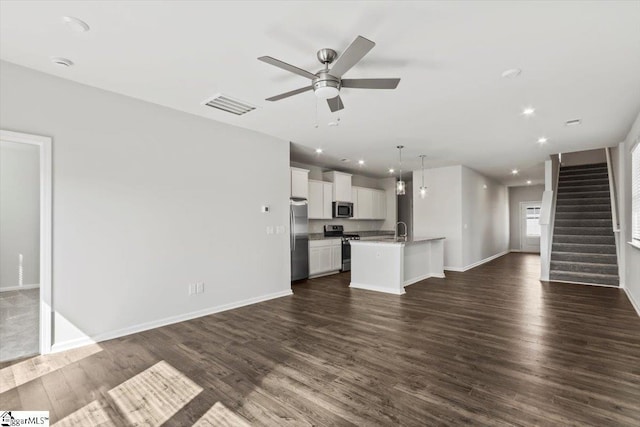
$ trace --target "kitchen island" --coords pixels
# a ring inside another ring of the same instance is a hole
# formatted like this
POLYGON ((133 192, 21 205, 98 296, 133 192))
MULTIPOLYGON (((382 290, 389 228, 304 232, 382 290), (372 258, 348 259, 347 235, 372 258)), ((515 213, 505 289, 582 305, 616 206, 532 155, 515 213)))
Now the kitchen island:
POLYGON ((405 293, 404 287, 430 277, 444 278, 443 262, 444 254, 444 237, 417 237, 408 239, 400 238, 381 238, 373 240, 357 240, 351 242, 351 280, 350 287, 389 293, 400 295, 405 293))

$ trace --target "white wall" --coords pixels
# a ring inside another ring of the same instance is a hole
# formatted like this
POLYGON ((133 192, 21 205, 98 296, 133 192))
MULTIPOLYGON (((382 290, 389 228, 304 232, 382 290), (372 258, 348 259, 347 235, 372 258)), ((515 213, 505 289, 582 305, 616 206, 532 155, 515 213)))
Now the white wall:
POLYGON ((528 186, 509 187, 508 191, 509 201, 509 248, 512 250, 521 250, 520 212, 520 203, 523 202, 542 201, 542 195, 544 191, 544 185, 530 185, 528 186))
POLYGON ((632 174, 631 161, 631 150, 636 143, 640 143, 640 113, 636 119, 625 141, 619 145, 621 163, 619 167, 622 176, 617 180, 619 203, 621 206, 620 218, 621 224, 621 247, 624 252, 624 263, 621 265, 625 268, 621 273, 627 293, 635 304, 636 310, 640 311, 640 249, 632 246, 627 243, 631 241, 632 232, 631 227, 631 215, 632 211, 631 198, 631 178, 632 174))
POLYGON ((562 166, 573 166, 591 164, 602 163, 606 163, 606 156, 605 151, 602 147, 601 149, 586 150, 574 152, 566 153, 562 153, 562 166))
MULTIPOLYGON (((444 243, 444 267, 462 268, 463 264, 462 251, 462 165, 429 169, 425 169, 425 184, 429 189, 427 197, 423 200, 419 194, 419 186, 413 187, 414 209, 413 220, 414 236, 419 237, 431 236, 436 237, 444 236, 446 239, 444 243)), ((421 171, 413 171, 413 182, 421 182, 421 171)))
POLYGON ((39 236, 40 220, 39 203, 40 199, 39 166, 39 150, 38 146, 27 144, 20 144, 1 140, 0 148, 0 290, 25 285, 39 285, 39 236), (22 254, 22 263, 18 260, 22 254))
MULTIPOLYGON (((507 251, 509 235, 508 202, 508 194, 505 186, 464 166, 459 165, 425 170, 425 184, 428 188, 428 193, 425 199, 420 198, 418 184, 413 187, 413 206, 414 210, 413 223, 415 236, 442 236, 446 238, 444 245, 444 261, 445 269, 454 270, 465 270, 486 259, 507 251)), ((421 182, 421 171, 413 171, 413 183, 421 182)))
POLYGON ((463 266, 468 267, 497 254, 503 253, 508 250, 509 232, 508 194, 507 187, 463 165, 461 169, 462 177, 462 214, 463 266))
POLYGON ((211 310, 290 292, 289 238, 287 234, 265 234, 266 225, 288 225, 289 171, 289 143, 268 136, 75 83, 3 62, 1 66, 0 128, 9 130, 53 137, 53 279, 54 345, 86 342, 86 337, 102 338, 211 310), (188 283, 205 282, 205 293, 188 296, 188 283), (259 207, 266 202, 271 205, 271 214, 262 214, 259 207), (241 171, 234 166, 235 160, 243 164, 241 171))

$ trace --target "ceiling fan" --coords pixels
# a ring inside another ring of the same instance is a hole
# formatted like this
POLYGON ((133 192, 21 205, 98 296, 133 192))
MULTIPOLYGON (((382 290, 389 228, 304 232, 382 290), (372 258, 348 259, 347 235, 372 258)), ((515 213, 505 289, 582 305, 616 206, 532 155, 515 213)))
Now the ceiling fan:
POLYGON ((395 89, 399 83, 400 78, 379 78, 343 79, 342 76, 361 60, 375 45, 375 43, 359 35, 347 48, 339 58, 335 50, 327 48, 322 49, 317 52, 317 58, 324 65, 323 69, 314 74, 310 72, 284 62, 269 56, 258 57, 259 60, 307 78, 312 81, 311 85, 280 94, 266 99, 268 101, 276 101, 312 90, 318 98, 326 99, 330 109, 333 112, 343 109, 344 105, 339 95, 341 88, 370 89, 395 89), (333 63, 331 70, 328 66, 333 63))

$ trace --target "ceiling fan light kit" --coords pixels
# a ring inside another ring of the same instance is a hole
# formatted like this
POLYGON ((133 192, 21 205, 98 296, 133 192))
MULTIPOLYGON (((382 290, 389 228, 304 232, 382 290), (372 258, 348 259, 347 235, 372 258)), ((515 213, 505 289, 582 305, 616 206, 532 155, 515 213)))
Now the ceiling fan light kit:
POLYGON ((374 47, 375 43, 359 35, 347 48, 340 57, 335 50, 327 48, 321 49, 317 52, 317 58, 325 67, 315 74, 279 60, 268 56, 261 56, 257 59, 309 79, 313 82, 310 85, 265 99, 269 101, 277 101, 285 98, 312 90, 318 99, 326 99, 332 113, 343 109, 344 105, 340 97, 340 88, 373 89, 395 89, 399 83, 400 78, 354 79, 342 79, 343 75, 354 66, 374 47), (333 68, 329 69, 329 64, 333 64, 333 68))

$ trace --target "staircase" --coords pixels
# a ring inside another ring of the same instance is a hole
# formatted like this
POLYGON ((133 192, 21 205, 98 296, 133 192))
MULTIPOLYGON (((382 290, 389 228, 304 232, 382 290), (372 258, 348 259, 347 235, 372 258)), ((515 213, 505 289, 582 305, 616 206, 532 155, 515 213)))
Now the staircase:
POLYGON ((559 178, 549 280, 619 286, 619 281, 615 239, 613 231, 607 163, 561 167, 559 178))

